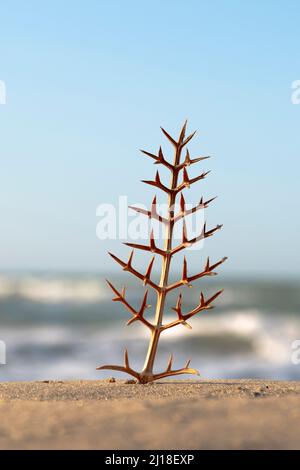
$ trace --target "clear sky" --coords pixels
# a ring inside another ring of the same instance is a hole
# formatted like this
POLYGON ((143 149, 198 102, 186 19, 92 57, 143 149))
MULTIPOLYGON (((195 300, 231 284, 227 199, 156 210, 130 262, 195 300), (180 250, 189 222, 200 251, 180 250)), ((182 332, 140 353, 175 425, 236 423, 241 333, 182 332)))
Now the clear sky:
POLYGON ((209 226, 224 222, 224 229, 208 242, 206 247, 213 259, 225 255, 230 256, 225 272, 244 275, 268 273, 275 277, 300 275, 299 234, 299 154, 300 106, 291 104, 291 83, 300 79, 300 4, 298 0, 212 0, 163 1, 103 0, 1 1, 0 30, 0 80, 6 81, 7 105, 0 105, 0 203, 1 225, 0 269, 48 269, 110 270, 114 267, 105 250, 113 248, 117 253, 125 253, 119 242, 101 242, 96 237, 96 206, 103 202, 116 203, 119 195, 127 195, 129 203, 150 202, 153 192, 138 181, 152 176, 156 168, 138 153, 139 147, 155 151, 161 142, 168 148, 159 130, 160 124, 175 134, 187 116, 191 130, 197 129, 198 133, 190 149, 193 154, 206 153, 215 157, 201 168, 212 169, 210 177, 190 192, 189 199, 197 201, 201 194, 219 197, 206 215, 209 226))

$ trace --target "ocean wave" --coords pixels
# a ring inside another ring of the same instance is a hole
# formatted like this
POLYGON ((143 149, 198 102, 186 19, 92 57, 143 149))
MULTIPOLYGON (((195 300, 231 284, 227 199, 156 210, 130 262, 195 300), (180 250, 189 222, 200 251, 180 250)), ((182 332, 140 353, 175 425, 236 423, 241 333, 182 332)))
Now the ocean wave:
MULTIPOLYGON (((193 345, 192 349, 202 351, 203 347, 212 355, 220 353, 230 354, 245 350, 243 345, 248 344, 252 346, 245 351, 253 353, 257 358, 269 360, 276 363, 286 360, 291 354, 291 344, 297 338, 297 334, 300 330, 300 317, 286 317, 282 319, 262 312, 251 310, 227 312, 212 316, 200 317, 191 322, 192 329, 188 330, 182 326, 166 330, 161 341, 162 349, 170 349, 169 343, 173 343, 172 347, 177 344, 193 345)), ((135 324, 130 327, 122 328, 121 324, 112 322, 100 323, 99 327, 89 324, 88 317, 85 325, 75 325, 57 324, 23 326, 21 328, 5 326, 1 328, 1 336, 12 344, 21 344, 30 346, 46 344, 51 345, 73 343, 74 347, 84 340, 89 341, 95 345, 105 345, 109 350, 113 351, 117 345, 125 343, 135 345, 147 344, 148 332, 141 324, 135 324)), ((166 322, 172 319, 166 317, 166 322)))
MULTIPOLYGON (((297 337, 297 332, 300 332, 300 320, 298 315, 290 315, 283 317, 276 316, 259 310, 247 309, 221 313, 217 315, 200 317, 192 322, 192 330, 190 330, 189 335, 193 342, 197 341, 199 350, 202 344, 212 354, 221 352, 227 354, 232 354, 237 352, 250 351, 258 361, 266 361, 270 363, 279 364, 291 361, 291 344, 297 337), (248 344, 247 348, 243 347, 248 344)), ((172 342, 180 340, 184 341, 188 340, 188 333, 184 327, 166 331, 166 339, 172 342)))
MULTIPOLYGON (((99 378, 106 375, 95 372, 95 366, 106 362, 119 363, 123 361, 124 348, 128 348, 131 363, 134 367, 141 368, 145 357, 149 338, 149 331, 137 321, 127 328, 125 324, 129 314, 121 305, 111 302, 112 294, 101 275, 93 274, 28 273, 14 274, 0 273, 0 339, 6 342, 8 363, 0 371, 1 380, 33 380, 43 378, 99 378)), ((169 353, 174 352, 174 360, 179 367, 191 356, 195 367, 200 369, 203 376, 216 378, 255 377, 290 379, 300 379, 300 366, 296 366, 291 362, 293 340, 300 339, 300 314, 299 285, 295 283, 278 284, 272 283, 267 284, 231 281, 226 284, 224 294, 216 303, 216 309, 199 314, 189 321, 192 331, 180 326, 166 331, 161 338, 156 364, 158 371, 166 367, 169 353)), ((138 308, 141 300, 141 285, 126 280, 128 301, 138 308)), ((186 311, 195 307, 199 299, 198 289, 184 291, 184 304, 186 311)), ((176 314, 170 315, 177 299, 175 294, 166 305, 165 323, 176 319, 176 314)), ((156 297, 149 292, 149 301, 154 307, 147 311, 149 321, 153 319, 156 297)), ((219 286, 206 283, 203 287, 206 296, 212 295, 219 286)), ((116 275, 111 278, 119 289, 124 283, 124 277, 116 275)))
MULTIPOLYGON (((291 362, 292 344, 300 330, 300 316, 275 317, 262 311, 251 309, 247 309, 200 316, 191 322, 193 330, 186 330, 183 326, 165 332, 161 340, 156 366, 159 370, 165 367, 170 352, 175 353, 174 359, 179 366, 189 357, 193 357, 193 365, 199 368, 204 376, 229 378, 239 377, 300 378, 300 369, 291 362)), ((87 318, 86 326, 59 324, 39 325, 5 326, 1 328, 0 335, 7 345, 8 365, 1 369, 2 376, 8 380, 47 378, 94 378, 101 377, 94 370, 96 366, 107 361, 115 363, 122 361, 124 347, 128 348, 131 361, 134 367, 140 368, 145 356, 149 335, 147 330, 142 325, 134 324, 127 329, 110 322, 91 326, 87 318)))
POLYGON ((91 279, 53 278, 53 279, 31 276, 18 279, 10 279, 6 277, 0 277, 0 298, 4 299, 12 297, 43 303, 80 302, 97 302, 109 298, 109 292, 101 280, 91 279))

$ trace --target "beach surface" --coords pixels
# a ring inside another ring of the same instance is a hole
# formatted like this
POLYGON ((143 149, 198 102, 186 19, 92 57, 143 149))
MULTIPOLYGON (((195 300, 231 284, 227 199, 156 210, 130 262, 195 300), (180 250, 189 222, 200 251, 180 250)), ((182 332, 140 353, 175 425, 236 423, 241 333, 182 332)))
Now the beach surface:
POLYGON ((300 382, 249 380, 190 380, 167 381, 144 385, 133 384, 120 381, 99 380, 99 381, 34 382, 0 383, 0 449, 106 449, 111 450, 140 449, 300 449, 300 382))

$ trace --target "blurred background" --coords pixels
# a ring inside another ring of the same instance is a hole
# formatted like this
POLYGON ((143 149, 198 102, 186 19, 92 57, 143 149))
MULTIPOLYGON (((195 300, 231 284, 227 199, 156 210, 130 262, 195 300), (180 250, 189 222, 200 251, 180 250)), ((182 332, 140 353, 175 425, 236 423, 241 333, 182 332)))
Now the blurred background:
MULTIPOLYGON (((223 222, 224 227, 200 249, 187 254, 190 273, 200 272, 208 254, 214 262, 226 255, 230 258, 219 270, 219 276, 195 283, 195 288, 183 290, 186 311, 198 303, 200 288, 207 296, 222 288, 226 289, 213 310, 193 318, 191 331, 181 327, 169 331, 162 339, 157 362, 157 369, 165 367, 169 352, 174 352, 174 364, 180 367, 190 356, 203 377, 259 377, 279 379, 300 379, 300 366, 292 363, 292 342, 300 338, 299 171, 299 140, 300 106, 292 103, 292 83, 300 79, 299 24, 300 5, 297 0, 239 2, 238 0, 140 2, 133 0, 48 2, 12 0, 1 6, 0 55, 0 79, 6 86, 6 104, 0 104, 0 203, 1 225, 0 263, 0 340, 5 341, 7 349, 7 365, 0 367, 0 380, 102 378, 113 374, 94 370, 102 363, 122 363, 124 347, 128 348, 134 366, 142 367, 149 335, 140 325, 124 326, 129 314, 120 305, 111 302, 111 293, 105 282, 107 276, 119 287, 126 284, 129 300, 138 306, 144 289, 119 268, 107 254, 110 250, 125 259, 129 250, 121 243, 126 237, 114 240, 98 240, 96 230, 99 219, 96 208, 101 204, 113 204, 117 212, 119 196, 126 196, 129 204, 150 204, 155 192, 141 184, 140 179, 152 179, 156 170, 151 161, 139 153, 140 147, 155 153, 161 144, 167 158, 172 158, 172 151, 159 129, 160 124, 176 137, 184 120, 189 118, 189 131, 198 130, 189 148, 191 156, 209 155, 213 157, 189 172, 193 176, 204 170, 213 170, 208 178, 186 191, 186 202, 197 203, 200 198, 218 197, 204 213, 209 228, 223 222)), ((182 257, 178 256, 173 265, 172 279, 181 275, 182 257)), ((136 254, 135 262, 142 270, 147 261, 145 254, 136 254)), ((166 315, 170 318, 176 298, 171 296, 166 315)), ((165 203, 165 195, 157 193, 158 200, 165 203)))

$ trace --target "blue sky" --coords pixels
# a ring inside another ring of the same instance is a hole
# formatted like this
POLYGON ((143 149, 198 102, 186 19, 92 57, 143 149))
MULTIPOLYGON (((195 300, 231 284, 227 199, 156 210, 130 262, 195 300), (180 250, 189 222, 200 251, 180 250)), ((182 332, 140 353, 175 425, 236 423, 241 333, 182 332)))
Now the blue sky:
POLYGON ((100 242, 96 237, 96 207, 103 202, 116 203, 119 195, 127 195, 130 203, 151 201, 153 192, 138 181, 152 177, 156 168, 138 153, 139 147, 155 151, 162 142, 167 152, 167 145, 159 130, 160 124, 175 134, 187 116, 191 130, 197 129, 198 133, 190 149, 193 154, 209 154, 215 157, 201 168, 212 169, 211 177, 191 190, 188 199, 198 201, 200 194, 220 196, 206 215, 209 225, 224 223, 224 229, 206 244, 205 249, 214 259, 227 254, 230 259, 224 271, 230 274, 246 275, 298 276, 300 272, 299 237, 299 140, 300 106, 291 104, 291 83, 300 78, 299 29, 300 4, 297 0, 225 1, 116 1, 12 1, 1 4, 0 53, 0 79, 5 81, 7 89, 7 105, 0 105, 1 138, 0 143, 0 198, 1 226, 0 269, 41 269, 112 270, 114 265, 106 255, 108 248, 124 254, 119 242, 100 242))

